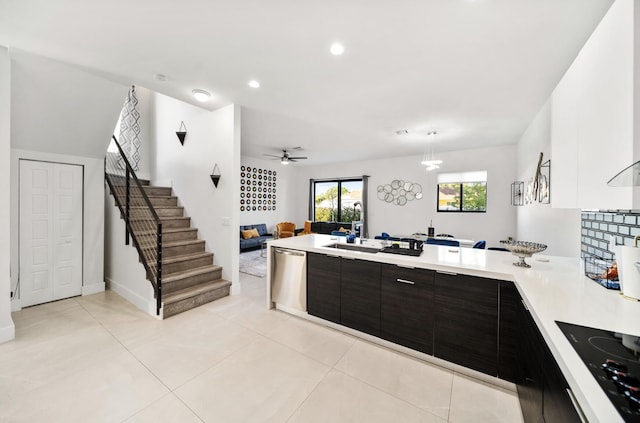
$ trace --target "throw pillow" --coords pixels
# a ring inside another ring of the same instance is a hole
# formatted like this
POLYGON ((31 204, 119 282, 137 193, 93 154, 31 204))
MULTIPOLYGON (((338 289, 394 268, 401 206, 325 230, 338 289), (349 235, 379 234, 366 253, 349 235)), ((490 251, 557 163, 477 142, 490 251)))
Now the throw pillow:
POLYGON ((254 228, 249 230, 244 230, 242 231, 242 235, 243 239, 249 239, 260 236, 257 230, 257 229, 254 228))
POLYGON ((341 232, 347 232, 347 230, 345 228, 341 227, 340 227, 338 231, 341 232))

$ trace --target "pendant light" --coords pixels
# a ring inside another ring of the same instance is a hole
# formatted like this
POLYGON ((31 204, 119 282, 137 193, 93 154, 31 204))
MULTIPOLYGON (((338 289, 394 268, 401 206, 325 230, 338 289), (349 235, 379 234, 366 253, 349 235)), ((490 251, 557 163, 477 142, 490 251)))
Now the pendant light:
POLYGON ((428 142, 430 145, 430 153, 428 157, 426 151, 421 164, 426 166, 426 170, 429 171, 434 170, 439 168, 439 165, 443 163, 443 161, 438 159, 434 159, 434 153, 433 153, 435 141, 435 137, 438 133, 435 131, 431 131, 427 134, 428 142))

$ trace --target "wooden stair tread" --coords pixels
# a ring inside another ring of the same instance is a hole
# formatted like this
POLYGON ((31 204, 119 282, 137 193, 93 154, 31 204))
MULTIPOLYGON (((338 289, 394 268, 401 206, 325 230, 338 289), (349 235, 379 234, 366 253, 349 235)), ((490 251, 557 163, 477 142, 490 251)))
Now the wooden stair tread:
MULTIPOLYGON (((192 240, 184 240, 165 242, 162 243, 163 248, 172 247, 176 247, 193 245, 198 244, 202 244, 206 241, 199 239, 192 240)), ((147 243, 145 244, 141 244, 139 248, 146 249, 156 249, 156 243, 147 243)))
POLYGON ((222 267, 218 265, 208 265, 187 270, 173 273, 167 276, 163 276, 163 282, 166 283, 174 282, 174 281, 207 273, 216 271, 222 269, 222 267))
POLYGON ((213 253, 207 252, 203 252, 199 253, 192 253, 173 257, 163 258, 162 263, 165 264, 169 264, 183 261, 187 260, 213 256, 213 253))
MULTIPOLYGON (((177 199, 177 196, 171 195, 158 195, 148 194, 146 195, 149 199, 154 198, 168 198, 177 199)), ((144 197, 140 195, 138 195, 134 194, 136 193, 131 193, 129 197, 139 199, 144 197)))
MULTIPOLYGON (((175 209, 177 208, 182 209, 185 207, 181 206, 154 206, 155 209, 175 209)), ((130 206, 130 210, 148 210, 148 207, 146 206, 130 206)))
MULTIPOLYGON (((169 233, 173 233, 187 231, 197 231, 197 228, 186 227, 184 228, 163 228, 163 234, 169 233)), ((153 230, 148 230, 150 231, 136 231, 136 235, 155 235, 157 231, 153 230)))
MULTIPOLYGON (((160 221, 181 220, 190 220, 190 217, 178 216, 159 216, 160 221)), ((152 221, 155 220, 151 217, 130 217, 130 220, 135 221, 152 221)))
POLYGON ((232 285, 231 282, 223 279, 218 280, 204 283, 178 291, 163 295, 163 305, 167 305, 176 302, 207 292, 212 291, 232 285))

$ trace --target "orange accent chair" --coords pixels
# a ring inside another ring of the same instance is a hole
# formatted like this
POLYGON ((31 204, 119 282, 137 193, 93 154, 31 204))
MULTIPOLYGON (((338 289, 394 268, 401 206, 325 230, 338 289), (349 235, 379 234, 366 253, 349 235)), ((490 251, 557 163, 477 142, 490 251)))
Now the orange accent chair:
POLYGON ((275 229, 276 237, 277 238, 284 238, 291 237, 295 236, 295 230, 296 226, 295 223, 287 222, 281 222, 276 225, 276 231, 275 229))
POLYGON ((308 220, 304 222, 304 228, 300 233, 299 231, 298 236, 300 235, 315 234, 315 232, 311 231, 311 225, 312 221, 308 220))

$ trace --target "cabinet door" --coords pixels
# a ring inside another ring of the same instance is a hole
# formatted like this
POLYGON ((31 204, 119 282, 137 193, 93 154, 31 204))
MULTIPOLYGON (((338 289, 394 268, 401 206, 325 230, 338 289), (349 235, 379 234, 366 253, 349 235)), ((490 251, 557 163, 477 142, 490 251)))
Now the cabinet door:
POLYGON ((545 423, 571 423, 573 422, 580 423, 581 419, 576 410, 572 402, 568 392, 569 387, 556 362, 550 351, 546 351, 545 365, 543 369, 544 380, 543 397, 543 415, 545 423))
POLYGON ((437 272, 435 280, 435 311, 434 356, 490 375, 497 376, 498 335, 498 281, 489 279, 464 275, 454 275, 437 272))
POLYGON ((307 310, 309 314, 340 324, 340 258, 314 253, 307 253, 307 310))
POLYGON ((498 362, 498 376, 502 379, 515 383, 517 374, 517 353, 519 332, 518 321, 518 307, 521 307, 521 298, 513 282, 500 281, 499 314, 499 339, 498 362))
POLYGON ((380 263, 342 258, 341 263, 341 323, 346 326, 376 336, 380 336, 380 263))
POLYGON ((435 272, 430 270, 405 268, 393 265, 384 264, 381 271, 381 338, 429 354, 433 354, 433 318, 434 284, 435 272))
POLYGON ((542 411, 543 395, 543 375, 542 370, 543 350, 542 346, 544 341, 541 337, 533 320, 522 302, 518 309, 518 322, 521 329, 521 335, 519 340, 518 357, 517 389, 522 412, 525 423, 540 423, 544 422, 542 411))

